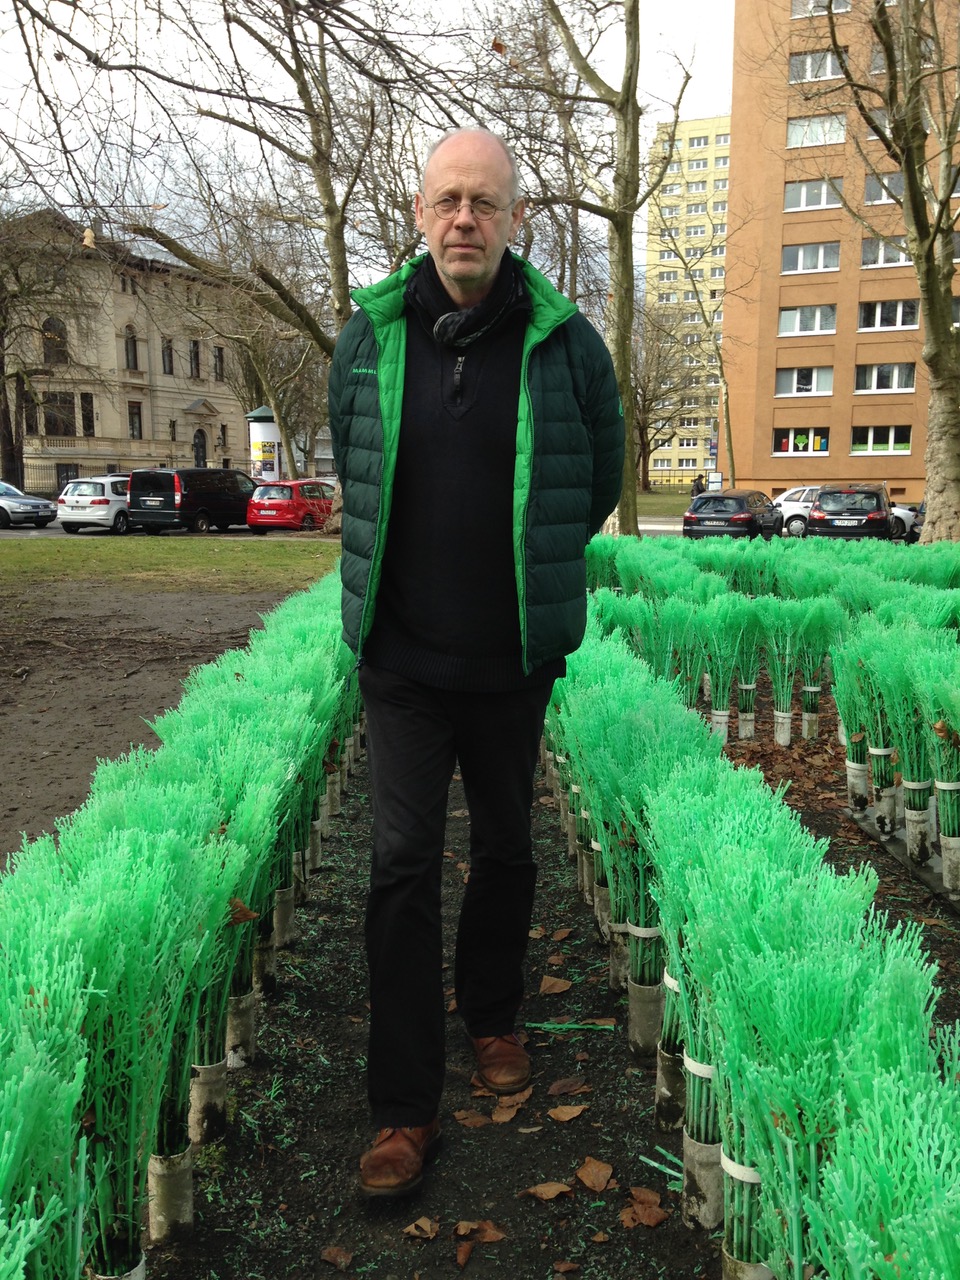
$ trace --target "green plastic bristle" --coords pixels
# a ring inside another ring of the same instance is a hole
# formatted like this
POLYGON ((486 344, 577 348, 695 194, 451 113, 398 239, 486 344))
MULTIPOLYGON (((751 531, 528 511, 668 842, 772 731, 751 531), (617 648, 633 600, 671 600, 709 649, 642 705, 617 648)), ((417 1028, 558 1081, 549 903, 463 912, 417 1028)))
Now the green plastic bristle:
POLYGON ((725 710, 729 707, 731 686, 734 675, 740 664, 740 655, 755 615, 752 601, 742 594, 732 593, 726 596, 713 598, 703 611, 703 626, 700 633, 706 671, 710 679, 711 704, 712 710, 725 710))
POLYGON ((803 694, 803 710, 810 714, 817 714, 819 707, 819 695, 812 690, 821 684, 823 664, 831 648, 842 640, 848 625, 847 615, 837 600, 830 597, 819 596, 806 599, 806 615, 801 624, 798 639, 798 661, 803 684, 807 689, 803 694))
POLYGON ((916 699, 919 706, 928 750, 932 762, 935 782, 949 785, 937 788, 937 806, 941 834, 950 837, 960 836, 960 790, 951 784, 960 783, 960 650, 926 648, 915 652, 908 659, 908 668, 912 674, 916 699))
POLYGON ((601 587, 612 588, 620 585, 616 564, 616 554, 621 544, 630 540, 597 534, 588 542, 585 552, 587 575, 587 585, 589 590, 595 590, 601 587))
POLYGON ((778 600, 770 595, 755 601, 763 637, 764 659, 772 687, 774 710, 785 713, 791 710, 794 684, 800 660, 800 638, 808 607, 802 601, 778 600))
POLYGON ((867 724, 870 717, 869 692, 856 652, 847 640, 832 646, 830 650, 832 677, 832 691, 838 714, 844 726, 846 742, 846 759, 852 763, 866 763, 868 758, 867 743, 867 724))

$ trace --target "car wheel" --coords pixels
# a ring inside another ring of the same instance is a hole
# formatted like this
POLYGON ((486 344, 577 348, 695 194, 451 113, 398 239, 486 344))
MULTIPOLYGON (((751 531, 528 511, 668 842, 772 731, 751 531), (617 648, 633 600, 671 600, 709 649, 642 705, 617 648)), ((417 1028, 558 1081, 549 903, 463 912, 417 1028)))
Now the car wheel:
POLYGON ((890 535, 892 539, 898 539, 904 537, 906 530, 905 522, 898 516, 892 516, 890 524, 890 535))
POLYGON ((159 536, 164 532, 162 526, 150 525, 145 526, 145 531, 148 535, 159 536))
POLYGON ((250 531, 255 535, 260 536, 265 536, 267 532, 266 528, 255 527, 251 527, 250 531))
POLYGON ((795 515, 788 518, 784 525, 784 533, 791 537, 803 537, 806 531, 807 523, 803 516, 795 515))
POLYGON ((211 528, 211 522, 209 517, 206 513, 202 512, 195 516, 190 529, 193 533, 205 535, 209 533, 211 528))
POLYGON ((41 529, 47 527, 52 521, 53 517, 49 518, 43 519, 38 519, 34 521, 35 528, 41 529))
POLYGON ((215 527, 218 532, 227 532, 230 527, 229 523, 216 523, 215 527))
POLYGON ((301 525, 301 530, 306 531, 312 531, 315 527, 315 521, 312 515, 307 514, 303 518, 301 525))
POLYGON ((7 529, 11 527, 11 519, 9 513, 4 508, 0 507, 0 529, 7 529))
POLYGON ((61 523, 61 527, 64 533, 71 534, 75 534, 79 533, 80 526, 72 523, 61 523))
POLYGON ((112 527, 112 532, 117 535, 122 536, 128 533, 130 526, 130 519, 128 513, 124 511, 118 511, 114 519, 112 527))

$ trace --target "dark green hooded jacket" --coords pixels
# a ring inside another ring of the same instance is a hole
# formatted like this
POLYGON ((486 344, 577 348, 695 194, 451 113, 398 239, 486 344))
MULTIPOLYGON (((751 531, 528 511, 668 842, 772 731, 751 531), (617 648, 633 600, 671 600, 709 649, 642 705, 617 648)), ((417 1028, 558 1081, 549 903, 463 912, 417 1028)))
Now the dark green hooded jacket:
MULTIPOLYGON (((513 510, 513 546, 525 671, 576 650, 583 638, 586 612, 585 545, 614 508, 620 495, 624 448, 623 412, 610 356, 595 328, 533 268, 520 262, 533 308, 524 343, 516 443, 513 510)), ((337 341, 329 381, 330 422, 335 463, 343 492, 342 561, 344 639, 359 656, 371 628, 388 530, 402 410, 406 343, 405 286, 421 260, 416 259, 379 283, 352 294, 358 307, 337 341)))

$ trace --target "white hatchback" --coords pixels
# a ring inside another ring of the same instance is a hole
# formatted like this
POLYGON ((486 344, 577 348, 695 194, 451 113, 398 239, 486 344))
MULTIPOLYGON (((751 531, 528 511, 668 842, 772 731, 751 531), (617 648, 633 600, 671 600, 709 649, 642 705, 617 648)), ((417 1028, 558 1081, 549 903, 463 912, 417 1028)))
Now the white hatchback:
POLYGON ((59 524, 65 533, 77 533, 82 527, 101 527, 119 535, 126 534, 131 527, 127 499, 128 478, 125 473, 75 479, 68 483, 58 499, 57 510, 59 524))

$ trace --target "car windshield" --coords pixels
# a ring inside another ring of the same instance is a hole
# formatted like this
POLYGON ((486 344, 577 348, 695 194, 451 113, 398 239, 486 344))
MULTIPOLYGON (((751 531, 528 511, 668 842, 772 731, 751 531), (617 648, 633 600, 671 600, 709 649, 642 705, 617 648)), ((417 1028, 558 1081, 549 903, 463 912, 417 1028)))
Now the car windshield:
POLYGON ((699 513, 710 514, 725 514, 737 512, 741 506, 740 500, 730 497, 718 496, 703 496, 696 501, 694 509, 699 513))
POLYGON ((15 497, 20 497, 24 496, 23 492, 8 483, 0 482, 0 496, 15 497))
POLYGON ((822 510, 827 513, 836 513, 849 512, 860 513, 873 512, 880 509, 880 499, 877 493, 844 492, 846 493, 830 493, 821 495, 820 504, 822 510))
POLYGON ((102 483, 88 482, 77 482, 70 486, 67 492, 72 496, 83 497, 90 497, 102 495, 104 491, 104 487, 102 483))
POLYGON ((257 488, 254 494, 254 498, 261 501, 270 500, 288 500, 292 498, 292 490, 290 486, 280 485, 265 485, 257 488))

